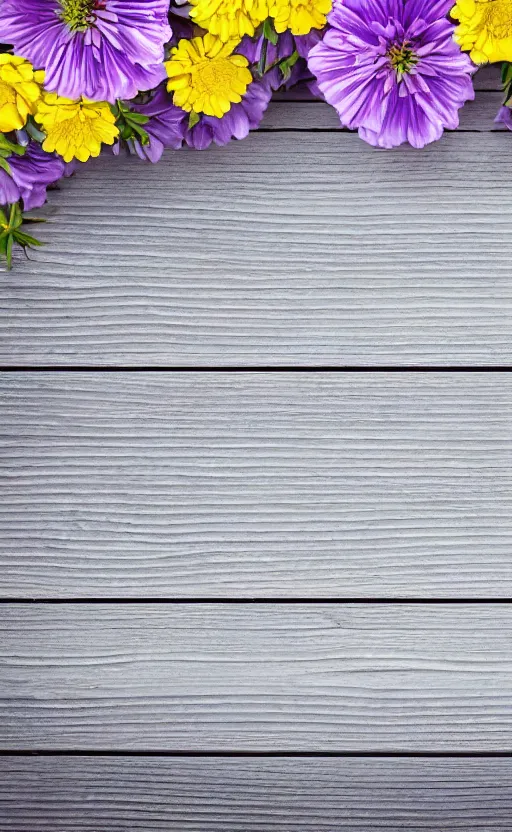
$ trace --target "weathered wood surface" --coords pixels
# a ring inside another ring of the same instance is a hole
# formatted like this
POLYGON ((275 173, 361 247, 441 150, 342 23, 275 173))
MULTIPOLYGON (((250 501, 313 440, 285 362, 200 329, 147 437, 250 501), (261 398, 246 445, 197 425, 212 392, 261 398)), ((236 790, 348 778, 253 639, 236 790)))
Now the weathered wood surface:
POLYGON ((511 219, 512 137, 507 133, 452 133, 421 153, 408 148, 388 153, 376 151, 349 133, 257 133, 240 143, 202 153, 171 153, 157 167, 106 156, 86 167, 50 197, 50 221, 40 232, 49 245, 0 280, 0 362, 8 365, 239 366, 271 365, 494 365, 510 362, 512 354, 511 219))
POLYGON ((28 373, 0 375, 0 470, 3 482, 0 510, 0 597, 358 597, 510 597, 512 593, 512 376, 507 373, 227 373, 28 373))
POLYGON ((134 832, 205 832, 284 832, 289 829, 310 832, 340 830, 364 832, 399 831, 418 832, 509 832, 512 813, 512 759, 358 759, 150 758, 63 758, 0 758, 0 831, 5 832, 134 832))
MULTIPOLYGON (((315 98, 305 90, 298 90, 294 88, 288 93, 284 93, 271 102, 261 125, 261 130, 298 130, 305 131, 342 130, 337 112, 330 105, 315 98), (289 102, 293 99, 293 105, 289 102)), ((468 102, 460 112, 460 123, 459 130, 475 132, 506 131, 505 125, 495 123, 495 118, 503 100, 503 92, 479 93, 473 102, 468 102)))
POLYGON ((20 749, 196 750, 397 751, 500 751, 512 749, 512 606, 508 604, 483 605, 337 604, 163 604, 37 604, 0 606, 0 692, 1 750, 20 749))

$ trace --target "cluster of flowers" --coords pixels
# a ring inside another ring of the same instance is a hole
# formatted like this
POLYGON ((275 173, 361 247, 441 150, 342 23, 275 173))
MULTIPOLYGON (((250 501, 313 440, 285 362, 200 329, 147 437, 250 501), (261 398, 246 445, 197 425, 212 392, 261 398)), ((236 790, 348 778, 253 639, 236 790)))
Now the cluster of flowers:
MULTIPOLYGON (((43 205, 48 187, 109 145, 117 155, 123 147, 152 163, 159 160, 165 147, 203 149, 243 138, 259 124, 274 90, 302 81, 337 109, 342 126, 358 131, 362 139, 377 147, 390 148, 406 142, 418 148, 441 137, 443 130, 457 128, 459 108, 474 96, 472 75, 480 63, 503 61, 507 96, 512 85, 512 0, 189 0, 107 0, 0 0, 0 206, 0 250, 10 265, 13 242, 28 247, 38 242, 22 230, 23 212, 43 205)), ((506 102, 497 117, 512 128, 512 113, 506 102)))

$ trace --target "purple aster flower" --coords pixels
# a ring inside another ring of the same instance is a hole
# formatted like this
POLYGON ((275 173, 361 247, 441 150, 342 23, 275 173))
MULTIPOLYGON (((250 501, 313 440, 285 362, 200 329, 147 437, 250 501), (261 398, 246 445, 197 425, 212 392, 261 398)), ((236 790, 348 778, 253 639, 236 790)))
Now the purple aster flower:
POLYGON ((251 65, 258 65, 261 59, 264 46, 266 45, 266 66, 271 66, 276 63, 291 56, 295 48, 294 38, 291 32, 287 31, 277 37, 277 43, 274 45, 262 35, 258 37, 252 38, 248 36, 244 36, 239 45, 235 51, 245 56, 251 65))
MULTIPOLYGON (((148 146, 136 141, 129 142, 129 148, 141 158, 154 162, 158 161, 166 147, 178 149, 185 145, 200 150, 205 149, 213 143, 220 146, 227 144, 232 138, 239 139, 245 138, 251 129, 255 129, 261 121, 271 97, 271 88, 265 80, 251 82, 240 103, 232 105, 229 111, 222 118, 218 118, 201 114, 197 123, 190 127, 190 114, 173 104, 172 95, 162 86, 158 89, 149 103, 133 106, 133 110, 147 116, 149 120, 143 126, 150 139, 148 146)), ((119 153, 119 143, 114 149, 114 153, 119 153)))
POLYGON ((312 30, 309 34, 302 36, 293 36, 291 32, 288 30, 277 36, 277 43, 273 44, 262 36, 254 38, 244 37, 236 50, 247 57, 251 65, 259 66, 262 58, 264 45, 266 49, 265 60, 266 73, 265 78, 273 90, 288 89, 298 83, 310 81, 312 76, 303 59, 307 57, 310 50, 321 38, 321 33, 317 30, 312 30), (298 52, 299 58, 293 65, 287 77, 283 77, 279 64, 292 56, 294 52, 298 52))
POLYGON ((13 154, 6 160, 10 170, 10 174, 0 167, 0 204, 4 205, 17 202, 21 197, 26 211, 42 206, 46 200, 46 188, 60 179, 65 173, 66 166, 60 158, 53 154, 49 154, 42 150, 39 144, 31 142, 27 147, 24 155, 20 156, 13 154))
POLYGON ((505 125, 509 130, 512 130, 512 111, 507 105, 503 105, 499 110, 495 119, 495 123, 501 123, 505 125))
POLYGON ((172 30, 172 44, 178 43, 180 39, 191 39, 195 34, 199 34, 200 30, 189 17, 190 8, 187 3, 177 2, 171 2, 169 13, 169 20, 172 30))
POLYGON ((418 149, 441 137, 444 128, 455 129, 458 125, 458 109, 468 100, 475 97, 470 76, 476 68, 453 39, 454 25, 446 18, 454 0, 336 0, 328 19, 330 26, 323 39, 309 54, 308 63, 326 100, 338 111, 342 124, 351 129, 358 128, 360 136, 372 145, 387 148, 396 146, 406 141, 418 149))
POLYGON ((75 100, 82 95, 90 99, 114 102, 116 98, 132 98, 141 90, 154 89, 165 77, 164 60, 164 44, 171 38, 171 30, 168 24, 168 0, 4 0, 0 4, 0 41, 12 44, 15 52, 29 60, 36 68, 45 70, 45 85, 48 90, 75 100))

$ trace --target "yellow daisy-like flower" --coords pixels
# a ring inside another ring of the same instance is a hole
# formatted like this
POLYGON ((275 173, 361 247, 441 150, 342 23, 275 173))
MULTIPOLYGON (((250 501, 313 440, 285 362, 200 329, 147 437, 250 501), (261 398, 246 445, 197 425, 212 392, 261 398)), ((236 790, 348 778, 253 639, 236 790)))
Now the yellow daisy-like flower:
POLYGON ((24 128, 29 115, 35 115, 38 102, 42 94, 42 84, 44 80, 44 71, 34 71, 32 64, 19 56, 2 53, 0 57, 0 132, 6 133, 24 128))
POLYGON ((233 54, 233 50, 238 43, 238 39, 224 43, 218 38, 209 33, 202 37, 196 37, 190 40, 182 39, 171 51, 170 60, 165 63, 168 77, 167 89, 174 92, 173 103, 188 112, 202 113, 220 118, 229 111, 233 103, 239 103, 252 80, 247 58, 241 55, 233 54))
POLYGON ((320 29, 325 26, 327 14, 332 10, 332 0, 269 0, 269 12, 274 21, 274 26, 277 33, 282 33, 289 29, 293 35, 306 35, 313 29, 320 29))
POLYGON ((197 25, 218 36, 224 43, 236 37, 239 41, 245 35, 253 36, 256 27, 268 17, 268 0, 191 0, 192 9, 190 15, 197 25))
POLYGON ((94 102, 83 99, 76 101, 61 97, 54 93, 45 93, 37 111, 36 118, 46 134, 46 138, 42 146, 45 151, 51 152, 56 151, 67 163, 75 158, 84 163, 91 157, 97 157, 100 153, 102 143, 112 145, 119 133, 114 116, 108 103, 104 102, 94 102))
POLYGON ((468 51, 472 60, 477 64, 500 61, 512 61, 512 0, 458 0, 450 13, 453 18, 460 21, 455 31, 455 39, 463 51, 468 51))

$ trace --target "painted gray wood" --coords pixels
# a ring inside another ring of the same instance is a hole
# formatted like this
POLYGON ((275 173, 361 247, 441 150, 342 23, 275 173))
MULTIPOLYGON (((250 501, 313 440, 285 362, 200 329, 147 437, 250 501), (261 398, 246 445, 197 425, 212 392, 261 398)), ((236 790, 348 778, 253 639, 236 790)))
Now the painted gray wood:
POLYGON ((214 750, 463 751, 512 749, 512 605, 304 604, 58 604, 0 605, 0 749, 214 750))
POLYGON ((501 76, 501 64, 489 64, 480 66, 473 78, 474 89, 478 92, 485 91, 492 91, 497 90, 502 91, 501 76))
POLYGON ((510 597, 512 593, 512 422, 512 376, 507 373, 146 373, 22 373, 0 375, 0 475, 3 481, 0 514, 0 597, 246 597, 510 597))
POLYGON ((51 196, 47 212, 51 221, 39 231, 49 245, 0 279, 0 362, 7 364, 166 366, 304 365, 495 365, 512 360, 511 218, 512 138, 508 133, 454 133, 422 152, 404 148, 388 153, 375 151, 353 135, 342 133, 261 133, 252 134, 246 141, 202 153, 172 152, 157 166, 106 156, 86 167, 51 196))
POLYGON ((93 832, 131 832, 136 829, 145 832, 202 832, 206 829, 221 832, 267 832, 335 830, 370 832, 405 830, 409 832, 509 832, 512 813, 512 761, 508 759, 451 759, 333 758, 293 759, 151 758, 0 758, 0 831, 5 832, 93 832))
MULTIPOLYGON (((309 130, 313 131, 324 130, 342 130, 338 115, 331 106, 313 97, 307 90, 294 88, 288 93, 284 93, 271 102, 262 122, 261 130, 309 130)), ((460 130, 477 132, 506 131, 506 127, 501 124, 496 124, 494 120, 503 100, 503 92, 496 91, 478 94, 474 101, 468 102, 460 112, 460 130)))

